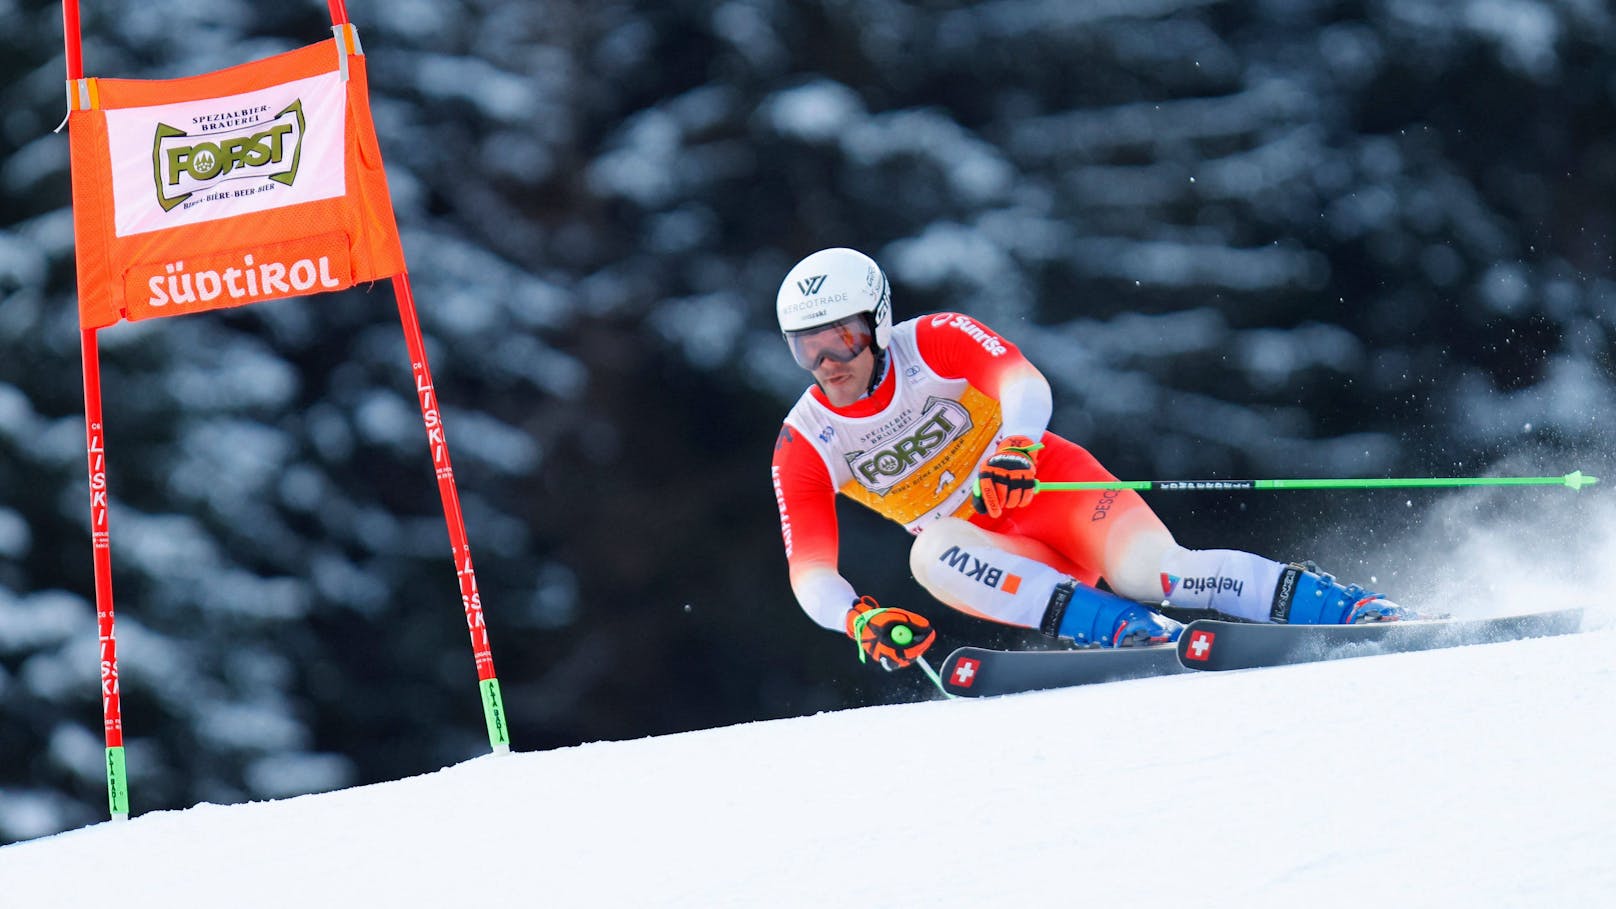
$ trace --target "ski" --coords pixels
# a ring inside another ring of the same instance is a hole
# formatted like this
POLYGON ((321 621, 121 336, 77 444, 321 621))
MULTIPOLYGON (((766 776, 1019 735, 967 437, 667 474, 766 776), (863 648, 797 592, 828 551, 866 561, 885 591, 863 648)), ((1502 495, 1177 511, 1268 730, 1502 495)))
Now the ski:
POLYGON ((982 697, 1141 678, 1189 671, 1180 663, 1174 644, 1110 649, 1031 651, 1003 651, 974 647, 960 647, 943 662, 939 683, 947 694, 966 697, 982 697))
POLYGON ((1178 658, 1186 668, 1215 671, 1256 668, 1402 652, 1409 652, 1573 633, 1581 626, 1582 610, 1578 608, 1486 619, 1417 620, 1334 626, 1254 624, 1200 619, 1187 625, 1176 646, 1178 658))

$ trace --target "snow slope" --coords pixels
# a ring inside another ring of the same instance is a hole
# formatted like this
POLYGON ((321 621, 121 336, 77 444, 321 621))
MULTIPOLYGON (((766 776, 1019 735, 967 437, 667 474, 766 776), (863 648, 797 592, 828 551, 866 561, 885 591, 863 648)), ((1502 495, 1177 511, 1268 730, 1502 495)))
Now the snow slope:
POLYGON ((1597 906, 1616 890, 1616 785, 1609 772, 1616 749, 1616 628, 1597 612, 1583 635, 1221 675, 1196 674, 981 701, 934 702, 863 709, 661 737, 479 759, 425 777, 282 801, 157 813, 0 848, 0 906, 12 907, 147 907, 908 905, 1273 906, 1597 906))

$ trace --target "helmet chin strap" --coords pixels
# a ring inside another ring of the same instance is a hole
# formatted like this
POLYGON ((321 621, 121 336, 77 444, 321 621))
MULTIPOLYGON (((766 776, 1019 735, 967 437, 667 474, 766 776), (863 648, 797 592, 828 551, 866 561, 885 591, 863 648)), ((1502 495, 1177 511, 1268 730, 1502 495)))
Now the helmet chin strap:
POLYGON ((888 361, 888 351, 876 345, 874 340, 877 336, 878 330, 876 319, 873 313, 865 313, 864 317, 869 329, 871 340, 871 348, 874 353, 874 358, 870 382, 864 394, 865 398, 872 394, 884 378, 888 361))
POLYGON ((872 394, 885 377, 888 359, 887 350, 877 350, 870 380, 864 396, 872 394))

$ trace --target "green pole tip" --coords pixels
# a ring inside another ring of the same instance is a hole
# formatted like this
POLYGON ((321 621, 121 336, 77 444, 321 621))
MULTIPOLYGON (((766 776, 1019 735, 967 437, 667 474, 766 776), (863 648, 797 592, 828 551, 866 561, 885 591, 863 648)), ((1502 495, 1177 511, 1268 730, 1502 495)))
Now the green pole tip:
POLYGON ((1583 475, 1580 470, 1565 475, 1564 480, 1566 486, 1575 490, 1580 490, 1581 487, 1593 485, 1599 481, 1597 477, 1583 475))

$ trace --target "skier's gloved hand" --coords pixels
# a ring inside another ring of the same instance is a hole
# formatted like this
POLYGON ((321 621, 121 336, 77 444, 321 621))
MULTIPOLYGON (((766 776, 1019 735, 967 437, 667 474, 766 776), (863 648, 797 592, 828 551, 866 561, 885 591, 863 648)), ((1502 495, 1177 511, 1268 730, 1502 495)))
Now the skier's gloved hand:
POLYGON ((1003 439, 996 453, 986 461, 973 488, 972 505, 976 512, 995 518, 1000 517, 1004 509, 1022 507, 1029 503, 1037 490, 1036 469, 1036 452, 1044 446, 1025 436, 1013 435, 1003 439))
POLYGON ((935 631, 924 617, 901 609, 880 607, 874 597, 864 596, 853 604, 846 616, 846 631, 860 645, 860 662, 873 658, 889 671, 909 666, 935 642, 935 631))

